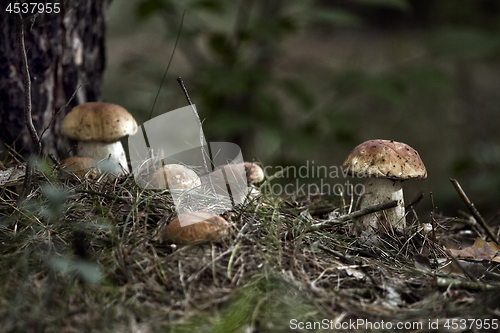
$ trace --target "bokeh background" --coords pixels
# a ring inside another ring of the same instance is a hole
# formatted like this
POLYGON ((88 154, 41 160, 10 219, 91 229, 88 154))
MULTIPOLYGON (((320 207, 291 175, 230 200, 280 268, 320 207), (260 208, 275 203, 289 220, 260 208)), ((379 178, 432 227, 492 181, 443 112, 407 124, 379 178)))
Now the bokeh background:
MULTIPOLYGON (((455 217, 459 209, 466 210, 448 179, 456 178, 487 220, 495 219, 499 211, 500 189, 500 2, 496 0, 365 0, 319 1, 301 0, 277 1, 259 0, 225 1, 203 0, 114 0, 110 8, 107 37, 107 63, 103 91, 104 100, 123 105, 142 123, 152 117, 188 104, 175 78, 182 77, 202 119, 207 141, 229 141, 239 144, 246 160, 254 160, 269 166, 302 166, 313 161, 315 165, 340 166, 348 154, 357 144, 370 139, 390 139, 407 143, 418 151, 428 170, 428 180, 405 183, 405 195, 408 202, 422 191, 425 196, 418 209, 422 220, 429 219, 432 191, 436 212, 455 217), (178 43, 168 72, 162 85, 162 80, 178 38, 178 43)), ((334 185, 340 179, 328 179, 334 185)))

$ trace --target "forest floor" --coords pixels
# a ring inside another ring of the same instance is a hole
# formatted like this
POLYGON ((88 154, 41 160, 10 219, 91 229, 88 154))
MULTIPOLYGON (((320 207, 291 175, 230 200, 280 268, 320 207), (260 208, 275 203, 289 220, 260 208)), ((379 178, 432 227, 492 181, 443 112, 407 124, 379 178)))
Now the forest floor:
POLYGON ((34 188, 23 205, 16 204, 20 182, 3 182, 0 190, 0 332, 315 332, 319 331, 346 332, 369 329, 381 332, 403 331, 412 332, 458 332, 499 331, 500 305, 500 273, 498 269, 497 244, 475 238, 488 239, 471 216, 460 211, 461 218, 441 217, 429 211, 430 221, 418 217, 412 206, 408 208, 407 227, 402 234, 390 229, 373 238, 350 236, 351 221, 340 222, 338 218, 355 210, 351 197, 336 201, 325 198, 280 198, 266 193, 267 182, 260 187, 260 195, 224 215, 231 224, 233 232, 219 243, 194 244, 181 247, 164 240, 164 227, 177 215, 168 190, 145 190, 138 187, 131 176, 112 179, 61 173, 52 167, 45 167, 38 175, 34 188), (310 228, 328 221, 328 227, 310 228), (423 232, 428 226, 433 225, 433 231, 423 232))

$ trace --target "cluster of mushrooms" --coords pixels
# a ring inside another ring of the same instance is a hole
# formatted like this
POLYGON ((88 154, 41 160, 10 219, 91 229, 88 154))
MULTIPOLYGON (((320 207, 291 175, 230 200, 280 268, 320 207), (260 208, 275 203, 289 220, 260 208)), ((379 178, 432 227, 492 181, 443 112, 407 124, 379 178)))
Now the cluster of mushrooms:
MULTIPOLYGON (((105 168, 113 174, 119 176, 129 172, 125 151, 120 141, 122 137, 132 135, 137 132, 137 123, 131 114, 124 108, 115 104, 100 102, 89 102, 74 107, 65 117, 61 126, 61 135, 77 141, 76 156, 65 159, 61 163, 62 168, 81 177, 88 175, 96 175, 100 167, 105 164, 105 168)), ((179 216, 172 220, 166 228, 166 239, 180 245, 194 242, 217 241, 230 232, 230 226, 224 218, 205 212, 193 212, 182 217, 183 221, 187 221, 191 219, 198 223, 182 223, 186 226, 181 226, 179 216)), ((178 164, 167 164, 156 170, 149 181, 150 188, 177 190, 188 190, 201 185, 200 179, 194 171, 186 166, 178 164)), ((264 172, 256 163, 244 162, 244 168, 248 185, 259 183, 264 179, 264 172)), ((234 174, 234 170, 226 170, 227 175, 234 174)), ((232 168, 234 165, 227 165, 222 168, 232 168)))
MULTIPOLYGON (((167 240, 176 244, 181 245, 191 243, 211 241, 219 241, 232 230, 229 224, 222 216, 216 216, 207 212, 189 212, 175 218, 166 226, 166 236, 167 240)), ((155 171, 149 183, 154 188, 163 188, 175 190, 187 191, 201 185, 201 181, 194 171, 186 166, 178 164, 168 164, 155 171)), ((264 173, 261 167, 254 163, 250 162, 244 162, 243 165, 246 175, 247 185, 252 185, 261 182, 264 178, 264 173)), ((227 175, 231 174, 230 169, 239 164, 229 164, 222 167, 227 175)))
MULTIPOLYGON (((354 177, 365 178, 364 186, 365 191, 360 200, 359 209, 395 200, 399 203, 396 207, 364 216, 358 220, 354 232, 358 235, 363 231, 372 234, 387 228, 402 228, 406 227, 402 182, 411 179, 423 179, 427 177, 427 171, 417 151, 403 143, 390 140, 372 140, 361 143, 353 150, 342 165, 343 171, 354 177)), ((63 121, 61 128, 62 135, 77 141, 77 157, 71 157, 61 162, 63 168, 80 176, 96 172, 96 167, 104 161, 111 165, 106 168, 118 176, 129 172, 125 151, 120 141, 122 137, 135 134, 137 130, 137 123, 129 112, 119 105, 99 102, 90 102, 74 107, 63 121)), ((200 241, 217 241, 230 230, 229 224, 224 218, 203 212, 182 216, 188 220, 192 219, 200 222, 180 226, 179 216, 169 223, 166 232, 168 240, 178 244, 183 244, 200 241)), ((188 190, 201 185, 200 180, 194 171, 184 165, 168 164, 155 171, 149 182, 151 188, 188 190)), ((248 186, 260 182, 264 179, 263 169, 254 163, 244 162, 248 186)), ((234 170, 226 170, 226 174, 234 174, 234 170)), ((225 168, 232 168, 230 164, 225 168)))

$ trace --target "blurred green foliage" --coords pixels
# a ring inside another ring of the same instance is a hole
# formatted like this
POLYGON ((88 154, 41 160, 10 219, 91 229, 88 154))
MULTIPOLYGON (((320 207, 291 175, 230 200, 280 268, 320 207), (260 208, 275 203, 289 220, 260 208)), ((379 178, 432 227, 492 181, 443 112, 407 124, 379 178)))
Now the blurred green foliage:
MULTIPOLYGON (((331 113, 326 117, 306 117, 313 110, 320 114, 326 113, 326 106, 318 106, 318 95, 310 90, 304 81, 287 73, 275 75, 274 68, 279 62, 283 49, 281 43, 287 38, 300 32, 307 24, 326 23, 339 26, 358 25, 362 22, 358 16, 345 10, 319 7, 312 1, 219 1, 196 1, 145 0, 138 2, 137 15, 143 21, 158 13, 163 16, 169 32, 175 32, 180 17, 185 10, 187 23, 182 28, 181 48, 185 54, 197 55, 188 58, 193 69, 189 78, 184 77, 193 101, 200 106, 200 114, 208 120, 204 125, 207 136, 214 140, 230 140, 240 145, 244 151, 255 152, 255 142, 266 142, 269 147, 280 147, 283 141, 293 150, 313 150, 319 135, 320 122, 327 121, 333 129, 332 135, 340 139, 352 137, 353 126, 337 126, 337 115, 331 113), (291 115, 288 109, 295 109, 298 118, 304 118, 302 122, 293 124, 286 118, 291 115), (204 44, 197 43, 202 35, 204 44)), ((349 122, 344 115, 338 115, 340 122, 349 122)))

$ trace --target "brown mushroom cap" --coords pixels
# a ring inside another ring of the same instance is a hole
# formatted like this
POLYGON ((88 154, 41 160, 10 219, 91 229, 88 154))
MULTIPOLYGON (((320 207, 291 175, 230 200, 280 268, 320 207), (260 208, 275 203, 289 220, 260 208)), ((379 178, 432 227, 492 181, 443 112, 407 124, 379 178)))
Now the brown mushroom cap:
POLYGON ((74 107, 66 116, 63 121, 61 127, 61 134, 69 138, 80 141, 98 141, 110 143, 117 141, 122 137, 136 133, 137 129, 137 123, 129 112, 121 106, 115 104, 100 102, 89 102, 74 107))
POLYGON ((264 179, 264 173, 261 167, 258 165, 252 162, 244 162, 247 178, 248 184, 253 184, 262 182, 264 179))
POLYGON ((349 155, 341 167, 353 176, 369 176, 396 180, 415 179, 423 179, 427 177, 427 171, 417 151, 406 144, 389 140, 372 140, 359 144, 349 155))
POLYGON ((199 178, 193 170, 183 165, 177 164, 170 164, 162 166, 162 168, 155 171, 150 182, 151 187, 161 189, 165 188, 170 189, 188 189, 196 187, 201 185, 201 182, 199 178))
POLYGON ((241 175, 246 177, 247 183, 249 185, 261 182, 264 178, 264 172, 260 166, 252 162, 245 162, 242 164, 226 164, 221 167, 225 171, 227 176, 231 179, 235 178, 234 176, 238 177, 239 173, 244 171, 246 175, 241 175))
POLYGON ((96 162, 94 159, 86 157, 80 157, 74 156, 76 157, 70 157, 60 162, 60 164, 64 169, 66 171, 72 172, 79 176, 83 176, 92 168, 96 166, 96 162))
POLYGON ((213 216, 212 214, 203 212, 183 214, 183 219, 193 219, 197 221, 204 219, 201 221, 181 227, 179 217, 177 217, 169 223, 166 229, 166 236, 167 240, 180 245, 196 242, 207 241, 219 241, 223 236, 228 234, 230 230, 228 222, 223 218, 219 216, 213 216))

